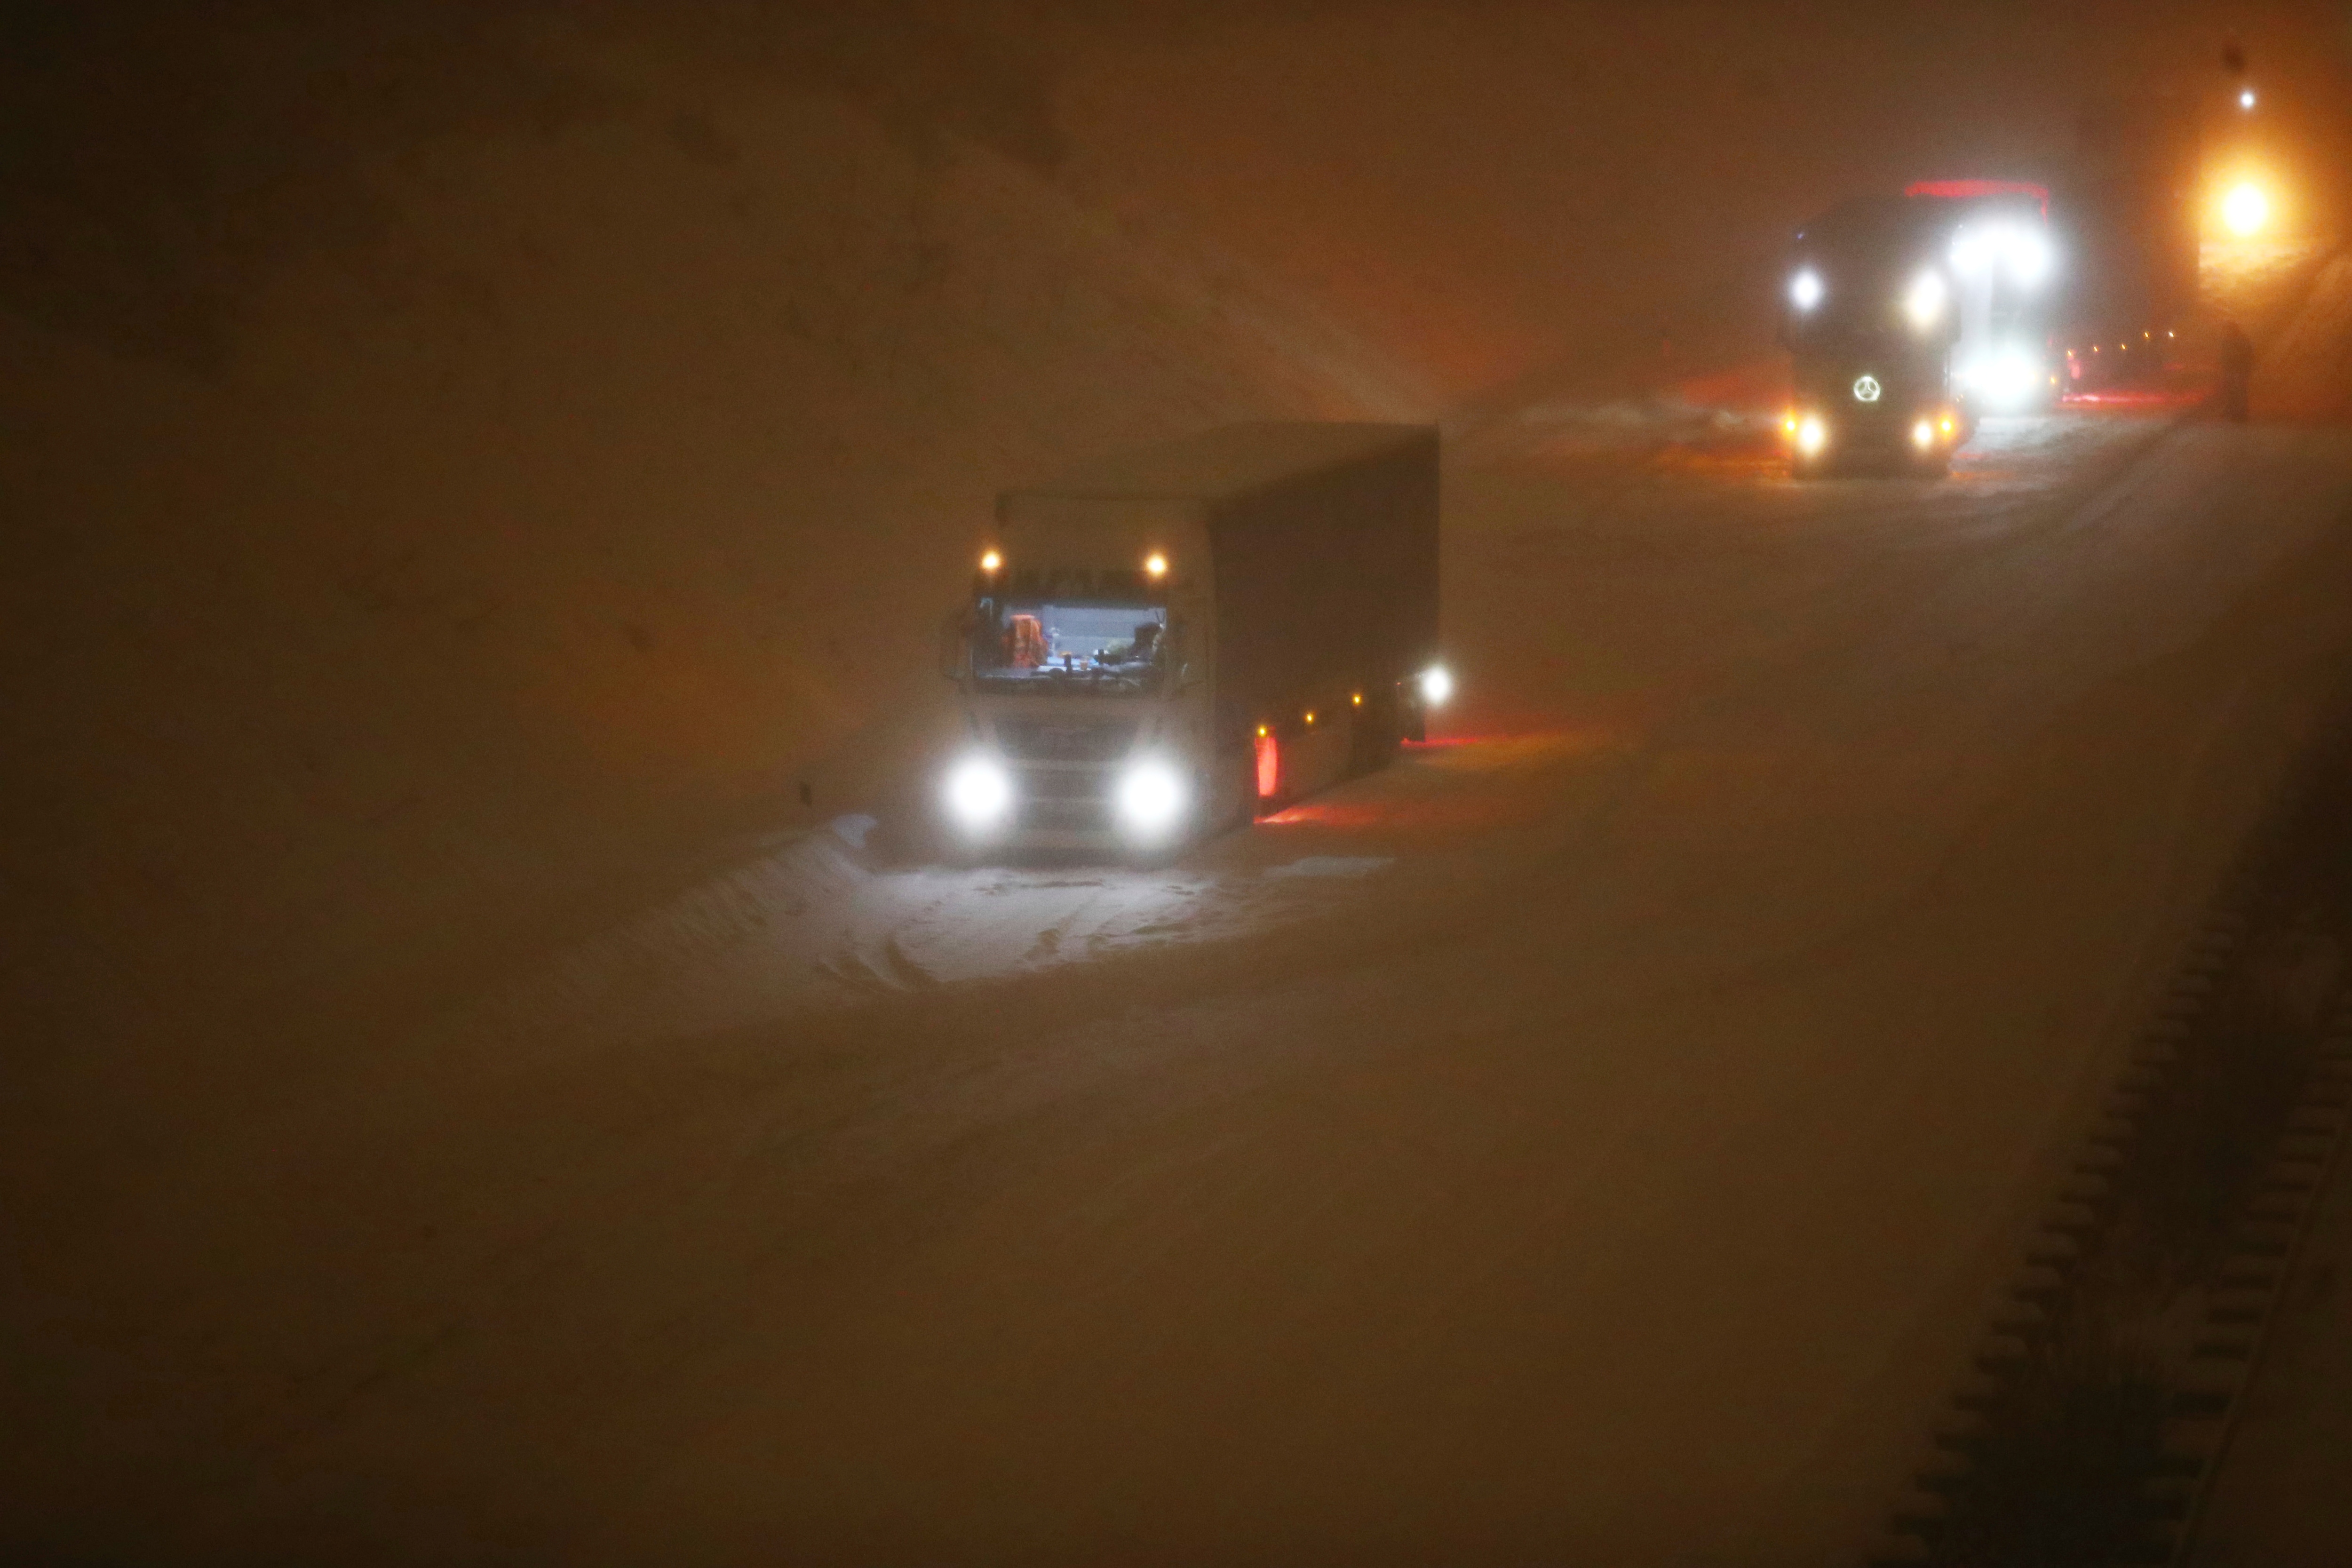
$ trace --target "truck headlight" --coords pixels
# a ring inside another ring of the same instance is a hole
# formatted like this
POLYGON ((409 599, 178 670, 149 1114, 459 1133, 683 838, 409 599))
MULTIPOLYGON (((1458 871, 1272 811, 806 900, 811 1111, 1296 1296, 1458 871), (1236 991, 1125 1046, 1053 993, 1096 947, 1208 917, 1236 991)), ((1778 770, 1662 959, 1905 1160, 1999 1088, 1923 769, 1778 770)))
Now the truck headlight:
POLYGON ((960 762, 950 770, 944 782, 943 799, 949 813, 959 825, 969 830, 981 830, 995 825, 1006 815, 1013 802, 1013 784, 1004 767, 990 758, 974 756, 960 762))
POLYGON ((1172 765, 1160 760, 1142 760, 1130 764, 1118 781, 1114 800, 1122 825, 1139 837, 1154 837, 1166 833, 1182 816, 1188 797, 1183 778, 1172 765))
POLYGON ((1947 301, 1948 289, 1940 273, 1928 269, 1920 273, 1914 280, 1905 297, 1904 308, 1915 328, 1924 332, 1933 328, 1942 318, 1947 301))
POLYGON ((1417 679, 1419 694, 1423 706, 1433 709, 1442 707, 1454 694, 1454 681, 1449 671, 1442 665, 1433 665, 1422 672, 1417 679))
POLYGON ((1809 458, 1816 456, 1825 447, 1828 438, 1828 431, 1825 422, 1818 416, 1806 416, 1799 421, 1795 433, 1795 443, 1799 453, 1809 458))

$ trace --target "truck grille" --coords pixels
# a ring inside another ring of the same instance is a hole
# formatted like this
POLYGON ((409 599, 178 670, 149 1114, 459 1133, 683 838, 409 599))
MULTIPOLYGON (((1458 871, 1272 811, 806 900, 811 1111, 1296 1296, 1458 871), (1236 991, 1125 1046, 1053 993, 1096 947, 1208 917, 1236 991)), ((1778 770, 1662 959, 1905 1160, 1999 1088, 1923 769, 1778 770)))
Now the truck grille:
POLYGON ((1132 747, 1138 727, 1137 721, 1128 719, 1066 721, 1035 718, 1001 718, 994 724, 999 742, 1007 757, 1021 761, 1067 763, 1106 763, 1122 756, 1132 747))
POLYGON ((1108 830, 1110 825, 1109 778, 1106 771, 1092 767, 1033 767, 1019 771, 1016 815, 1020 826, 1030 829, 1095 832, 1108 830))

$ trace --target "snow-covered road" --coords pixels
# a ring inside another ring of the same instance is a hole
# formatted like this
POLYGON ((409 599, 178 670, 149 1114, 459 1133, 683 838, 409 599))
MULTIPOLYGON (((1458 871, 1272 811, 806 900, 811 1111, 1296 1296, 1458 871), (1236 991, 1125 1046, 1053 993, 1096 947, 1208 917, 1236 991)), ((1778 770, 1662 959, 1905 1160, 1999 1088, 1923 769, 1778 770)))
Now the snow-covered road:
POLYGON ((44 1236, 22 1250, 24 1277, 89 1311, 16 1326, 12 1458, 45 1499, 36 1533, 102 1549, 346 1561, 1823 1563, 1877 1523, 2116 1051, 2352 649, 2352 433, 2068 415, 1988 425, 1951 480, 1789 484, 1738 443, 1612 455, 1544 416, 1489 435, 1447 477, 1446 638, 1466 684, 1454 734, 1279 818, 1154 870, 911 868, 873 851, 861 819, 783 843, 497 985, 151 1197, 106 1236, 44 1236))

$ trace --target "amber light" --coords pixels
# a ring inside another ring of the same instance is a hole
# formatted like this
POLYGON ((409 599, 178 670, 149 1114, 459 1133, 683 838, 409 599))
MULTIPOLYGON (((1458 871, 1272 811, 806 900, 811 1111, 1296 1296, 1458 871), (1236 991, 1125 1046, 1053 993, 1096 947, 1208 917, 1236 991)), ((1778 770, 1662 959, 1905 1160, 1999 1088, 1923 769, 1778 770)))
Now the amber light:
POLYGON ((980 559, 980 568, 983 573, 992 574, 998 571, 1003 563, 1003 558, 997 551, 992 549, 983 552, 980 559))
POLYGON ((1155 552, 1145 560, 1145 569, 1148 574, 1155 578, 1164 576, 1168 570, 1168 561, 1164 554, 1155 552))

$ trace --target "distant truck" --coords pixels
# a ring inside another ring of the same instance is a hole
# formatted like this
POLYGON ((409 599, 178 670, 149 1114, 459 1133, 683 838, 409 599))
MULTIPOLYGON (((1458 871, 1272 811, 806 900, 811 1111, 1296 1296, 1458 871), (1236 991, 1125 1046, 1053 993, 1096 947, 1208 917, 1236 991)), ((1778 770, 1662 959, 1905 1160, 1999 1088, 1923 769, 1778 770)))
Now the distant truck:
POLYGON ((1948 271, 1949 226, 1936 204, 1902 195, 1850 199, 1806 224, 1797 236, 1785 286, 1781 339, 1791 353, 1794 400, 1783 424, 1793 471, 1802 478, 1866 465, 1941 476, 1966 431, 1950 386, 1949 360, 1958 324, 1958 302, 1948 271))
POLYGON ((955 840, 971 849, 1152 852, 1254 816, 1389 760, 1452 690, 1438 658, 1438 434, 1432 426, 1262 422, 1232 426, 1087 467, 1052 484, 1008 490, 998 499, 996 536, 982 552, 947 666, 961 693, 961 746, 941 778, 940 807, 955 840))
POLYGON ((2060 254, 2050 226, 2050 190, 2037 182, 1968 178, 1918 182, 1905 192, 1944 234, 1945 260, 1957 312, 1949 384, 1967 424, 1981 415, 2042 411, 2056 402, 2062 383, 2052 343, 2063 277, 2060 254))

